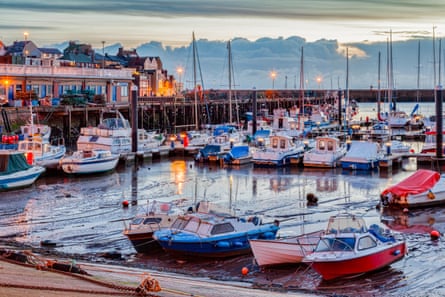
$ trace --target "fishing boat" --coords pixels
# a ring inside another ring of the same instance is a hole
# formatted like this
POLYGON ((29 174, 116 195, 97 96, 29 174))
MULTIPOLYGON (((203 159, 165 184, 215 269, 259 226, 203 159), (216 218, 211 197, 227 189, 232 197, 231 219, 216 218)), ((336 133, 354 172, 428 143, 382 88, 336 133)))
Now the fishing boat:
POLYGON ((39 176, 45 171, 45 167, 34 165, 29 164, 26 159, 24 153, 13 150, 0 150, 0 190, 8 190, 23 187, 29 186, 34 183, 39 176))
POLYGON ((400 182, 387 188, 381 192, 380 197, 381 205, 385 207, 408 208, 413 208, 426 207, 445 204, 445 176, 433 170, 420 169, 400 182))
POLYGON ((363 141, 352 141, 347 144, 347 152, 339 161, 343 169, 360 170, 370 170, 378 168, 378 164, 381 159, 383 159, 384 155, 378 143, 363 141))
POLYGON ((242 165, 247 164, 252 162, 252 157, 251 148, 247 145, 237 145, 232 148, 228 153, 224 155, 224 160, 225 164, 232 165, 242 165))
POLYGON ((318 231, 296 236, 288 236, 269 240, 265 239, 253 239, 249 240, 250 245, 256 262, 259 266, 269 266, 301 263, 303 259, 313 251, 317 245, 323 232, 324 231, 318 231))
POLYGON ((177 201, 167 203, 154 200, 148 201, 147 205, 143 212, 136 215, 127 226, 125 226, 123 233, 131 242, 135 250, 139 253, 143 253, 148 254, 156 250, 160 250, 162 248, 153 237, 153 233, 163 228, 169 228, 178 216, 179 215, 185 213, 178 206, 177 201))
POLYGON ((25 153, 25 157, 32 159, 34 164, 48 168, 57 169, 60 159, 65 156, 66 152, 66 148, 64 144, 53 145, 49 142, 47 138, 43 135, 33 134, 35 135, 23 139, 18 141, 18 145, 17 150, 21 152, 25 153))
POLYGON ((315 147, 311 149, 304 153, 303 160, 303 165, 306 167, 318 167, 333 168, 337 166, 337 161, 345 155, 347 151, 346 146, 342 145, 340 141, 337 137, 327 136, 321 136, 316 138, 316 143, 315 147))
POLYGON ((407 250, 405 241, 400 234, 393 233, 389 230, 385 230, 378 225, 374 224, 367 228, 364 219, 348 213, 330 217, 326 231, 326 234, 322 236, 314 251, 302 260, 321 275, 324 280, 331 280, 349 276, 355 276, 374 271, 388 266, 397 261, 401 260, 405 255, 407 250))
POLYGON ((109 150, 97 149, 91 150, 80 150, 76 151, 70 156, 63 157, 60 161, 60 166, 65 173, 72 174, 86 174, 101 173, 110 171, 115 169, 118 163, 119 159, 119 154, 112 154, 109 150))
POLYGON ((184 215, 177 218, 170 228, 156 231, 153 236, 163 248, 167 252, 181 256, 190 257, 219 258, 235 256, 251 253, 249 239, 274 239, 279 228, 278 223, 272 223, 262 224, 260 219, 256 216, 246 220, 236 216, 219 215, 215 213, 199 212, 184 215))
POLYGON ((263 147, 257 149, 253 154, 253 161, 254 165, 259 166, 284 166, 290 164, 291 157, 302 156, 305 150, 305 146, 303 142, 294 143, 292 137, 285 135, 276 134, 278 135, 272 135, 269 137, 270 143, 263 147))

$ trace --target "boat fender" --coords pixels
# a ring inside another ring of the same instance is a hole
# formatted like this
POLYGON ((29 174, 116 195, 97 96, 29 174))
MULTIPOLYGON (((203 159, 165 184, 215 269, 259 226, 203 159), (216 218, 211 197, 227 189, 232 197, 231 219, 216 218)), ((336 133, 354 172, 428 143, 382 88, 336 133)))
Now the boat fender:
POLYGON ((395 252, 394 250, 392 254, 395 256, 399 255, 401 252, 400 250, 395 250, 395 252))
POLYGON ((221 241, 217 242, 215 246, 218 248, 230 248, 231 245, 230 242, 226 241, 221 241))
POLYGON ((432 200, 435 199, 435 195, 434 194, 430 189, 427 195, 428 198, 432 200))
POLYGON ((233 241, 233 246, 236 247, 243 247, 244 245, 244 243, 239 241, 235 241, 234 243, 233 241))
POLYGON ((260 236, 264 239, 274 239, 275 237, 275 233, 271 232, 266 232, 264 233, 260 236))

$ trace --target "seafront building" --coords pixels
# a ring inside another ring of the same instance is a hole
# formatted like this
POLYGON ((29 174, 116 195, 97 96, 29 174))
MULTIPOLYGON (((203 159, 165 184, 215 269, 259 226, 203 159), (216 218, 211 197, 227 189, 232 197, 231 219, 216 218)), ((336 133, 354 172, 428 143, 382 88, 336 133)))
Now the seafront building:
POLYGON ((29 103, 49 105, 56 101, 49 101, 49 99, 58 98, 67 93, 79 93, 87 91, 93 94, 102 96, 106 103, 128 103, 131 92, 133 86, 138 86, 138 96, 174 96, 178 89, 175 85, 174 77, 162 68, 162 60, 158 57, 140 57, 135 50, 125 50, 121 47, 116 55, 105 54, 103 50, 100 54, 89 45, 71 41, 66 49, 62 52, 56 48, 40 48, 25 35, 25 40, 13 42, 10 46, 0 42, 0 103, 12 106, 23 106, 29 103), (24 93, 29 99, 24 98, 24 93))

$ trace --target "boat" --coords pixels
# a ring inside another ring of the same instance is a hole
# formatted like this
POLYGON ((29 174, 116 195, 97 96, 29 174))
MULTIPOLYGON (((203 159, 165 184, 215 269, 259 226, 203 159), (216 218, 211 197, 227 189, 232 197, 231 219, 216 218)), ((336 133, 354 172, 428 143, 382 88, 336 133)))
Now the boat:
POLYGON ((224 155, 224 163, 230 165, 242 165, 247 164, 252 162, 252 157, 251 148, 247 145, 237 145, 232 148, 228 153, 224 155))
MULTIPOLYGON (((437 144, 436 140, 437 132, 434 130, 431 131, 427 131, 423 134, 425 134, 425 138, 421 151, 422 154, 426 154, 431 153, 436 154, 437 144)), ((445 143, 442 144, 443 150, 444 151, 445 149, 445 143)), ((441 132, 444 134, 445 134, 445 132, 441 132)))
POLYGON ((41 166, 29 164, 27 161, 23 152, 19 152, 15 150, 0 150, 0 190, 7 190, 25 187, 32 185, 43 172, 45 172, 45 168, 41 166))
POLYGON ((298 156, 302 156, 305 150, 305 146, 303 142, 294 143, 292 137, 285 135, 276 134, 278 135, 271 135, 269 138, 271 142, 267 145, 257 149, 253 154, 253 161, 254 165, 259 166, 284 166, 290 164, 290 158, 298 156))
POLYGON ((178 201, 168 202, 159 202, 155 200, 148 201, 145 210, 134 217, 129 224, 125 226, 123 233, 131 242, 135 250, 139 253, 143 253, 148 254, 154 251, 162 249, 161 247, 153 237, 153 233, 163 228, 169 228, 178 216, 179 215, 185 213, 178 206, 178 201))
POLYGON ((42 166, 46 168, 57 169, 60 159, 65 156, 66 152, 66 148, 64 144, 52 145, 44 135, 40 135, 34 134, 35 135, 23 139, 18 141, 18 145, 17 150, 21 152, 25 153, 25 156, 28 160, 28 154, 30 159, 33 159, 33 163, 36 165, 42 166))
MULTIPOLYGON (((128 120, 117 110, 110 110, 104 109, 101 113, 100 124, 96 127, 82 127, 77 142, 77 150, 84 151, 89 151, 96 149, 109 150, 111 153, 120 155, 132 152, 132 129, 128 120)), ((161 145, 165 139, 163 135, 153 132, 148 132, 143 129, 137 129, 137 151, 141 154, 154 152, 155 153, 169 153, 170 147, 161 145)))
POLYGON ((343 169, 360 170, 370 170, 378 168, 379 160, 383 159, 384 155, 380 148, 380 145, 377 143, 365 141, 352 141, 347 144, 347 152, 339 161, 343 169))
POLYGON ((391 153, 400 154, 406 154, 411 152, 412 150, 412 149, 411 145, 405 142, 398 140, 393 140, 386 145, 390 145, 390 151, 391 153))
POLYGON ((370 132, 370 136, 372 139, 381 140, 385 141, 390 139, 391 134, 387 124, 384 122, 378 122, 371 127, 370 132))
POLYGON ((404 258, 407 250, 405 239, 400 235, 384 229, 378 225, 374 224, 367 228, 364 219, 349 213, 344 213, 330 217, 326 231, 326 234, 321 237, 314 251, 303 259, 303 262, 308 264, 314 270, 321 275, 324 280, 331 280, 346 277, 355 276, 381 269, 390 265, 404 258))
POLYGON ((419 169, 417 171, 398 183, 387 188, 380 193, 380 204, 385 207, 408 208, 416 208, 433 206, 445 204, 445 176, 433 170, 419 169))
POLYGON ((327 136, 321 136, 316 138, 316 143, 315 147, 305 152, 303 158, 303 163, 304 167, 314 167, 335 168, 339 159, 346 155, 346 146, 342 145, 340 141, 337 137, 327 136))
POLYGON ((195 156, 195 161, 202 162, 200 163, 206 162, 217 161, 221 158, 223 158, 226 153, 222 144, 207 144, 204 148, 200 149, 198 153, 195 156))
POLYGON ((260 219, 256 216, 249 219, 244 219, 237 216, 232 216, 225 214, 219 214, 212 212, 202 212, 198 210, 198 212, 186 214, 178 217, 170 228, 157 231, 152 235, 165 251, 175 255, 188 257, 221 258, 236 256, 251 253, 249 239, 274 239, 279 229, 278 222, 262 224, 260 219))
POLYGON ((97 149, 91 150, 80 150, 76 151, 70 156, 63 157, 60 161, 60 166, 65 173, 72 174, 86 174, 101 173, 110 171, 115 169, 118 163, 119 159, 119 154, 112 154, 109 150, 97 149))
POLYGON ((302 262, 302 260, 314 250, 319 241, 323 231, 316 231, 311 233, 303 234, 296 236, 288 236, 269 240, 265 239, 253 239, 249 240, 250 245, 256 262, 259 266, 268 266, 292 264, 297 264, 302 262))

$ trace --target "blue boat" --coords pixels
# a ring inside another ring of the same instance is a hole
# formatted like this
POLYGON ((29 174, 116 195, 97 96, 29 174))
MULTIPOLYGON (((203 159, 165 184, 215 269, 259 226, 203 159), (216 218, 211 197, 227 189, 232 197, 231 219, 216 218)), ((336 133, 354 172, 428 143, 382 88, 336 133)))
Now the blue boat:
POLYGON ((45 168, 40 166, 33 166, 28 164, 25 158, 24 153, 12 150, 0 150, 0 190, 7 190, 29 186, 34 183, 37 178, 45 171, 45 168))
POLYGON ((370 170, 377 169, 379 162, 385 157, 378 143, 365 141, 352 141, 351 143, 347 144, 348 150, 345 156, 340 159, 341 166, 343 169, 360 170, 370 170))
POLYGON ((248 145, 237 145, 239 146, 234 146, 224 157, 224 162, 229 165, 243 165, 252 162, 252 154, 248 145))
POLYGON ((200 149, 198 153, 195 157, 195 160, 199 162, 204 162, 215 161, 221 157, 226 153, 223 148, 224 147, 220 144, 207 144, 204 148, 200 149))
POLYGON ((220 216, 216 214, 208 213, 193 213, 178 217, 169 229, 162 229, 154 233, 153 237, 162 247, 166 251, 170 253, 186 257, 195 256, 210 258, 218 258, 236 256, 250 253, 251 249, 249 239, 275 239, 279 227, 277 222, 273 223, 261 224, 261 220, 257 217, 245 220, 232 216, 220 216))

